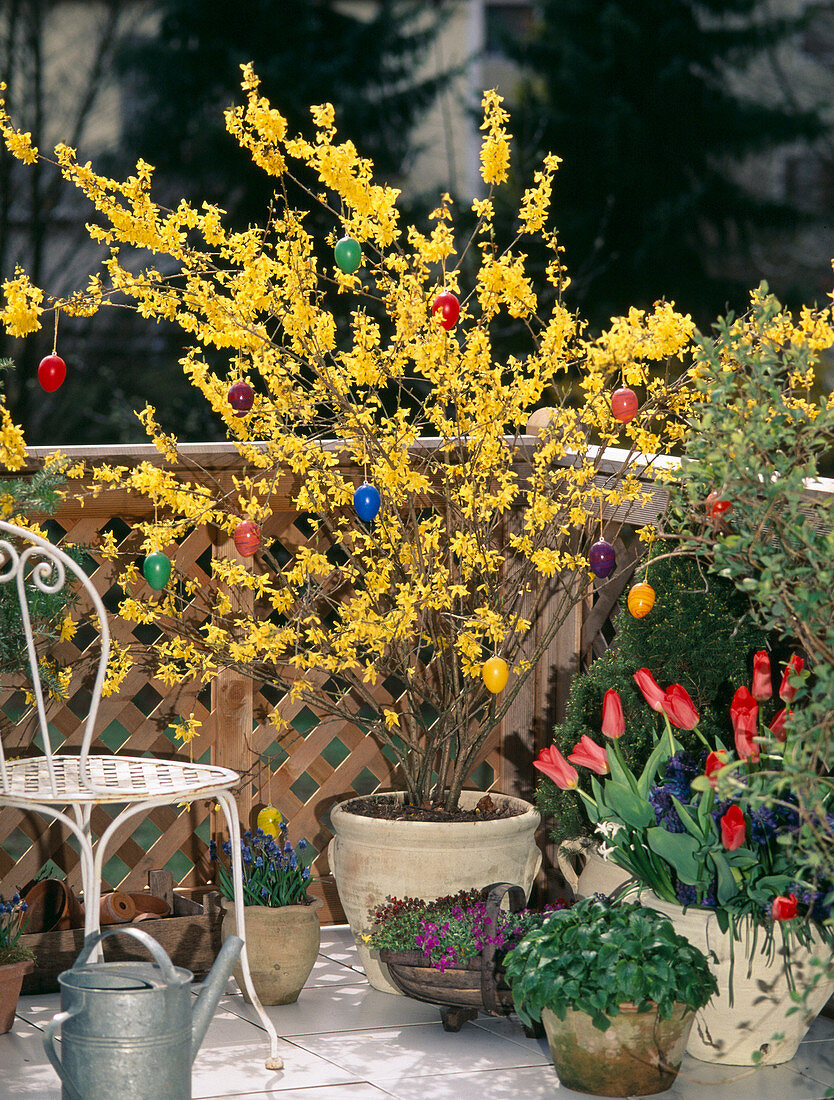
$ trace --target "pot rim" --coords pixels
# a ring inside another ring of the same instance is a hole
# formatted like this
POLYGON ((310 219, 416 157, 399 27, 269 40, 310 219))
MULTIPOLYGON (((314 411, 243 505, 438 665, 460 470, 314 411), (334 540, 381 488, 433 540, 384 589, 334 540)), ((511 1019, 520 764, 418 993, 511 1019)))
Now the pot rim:
POLYGON ((534 823, 537 827, 542 818, 533 804, 517 796, 494 792, 464 790, 460 793, 468 801, 473 800, 473 805, 487 793, 495 799, 524 808, 522 812, 512 817, 485 821, 403 821, 375 818, 351 812, 347 807, 348 803, 364 798, 397 797, 400 801, 404 800, 406 792, 399 790, 385 791, 377 791, 365 796, 355 795, 334 805, 330 813, 331 823, 334 827, 338 821, 342 826, 362 831, 384 827, 388 830, 406 828, 410 831, 415 829, 421 832, 435 831, 445 833, 451 828, 457 832, 466 829, 484 831, 508 831, 520 827, 526 830, 534 823))

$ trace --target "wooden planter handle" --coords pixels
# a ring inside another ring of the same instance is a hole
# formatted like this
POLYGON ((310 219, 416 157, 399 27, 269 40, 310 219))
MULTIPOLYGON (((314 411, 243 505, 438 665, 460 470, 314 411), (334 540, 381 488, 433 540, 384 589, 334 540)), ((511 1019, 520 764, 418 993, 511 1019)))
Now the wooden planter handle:
MULTIPOLYGON (((484 1010, 493 1015, 504 1015, 507 1011, 499 1004, 496 986, 496 968, 495 963, 496 943, 487 943, 482 950, 481 971, 481 988, 484 1010)), ((508 895, 509 911, 513 913, 521 911, 526 906, 526 893, 520 886, 507 883, 499 883, 489 886, 486 903, 486 916, 491 922, 491 927, 496 928, 500 908, 504 897, 508 895)))

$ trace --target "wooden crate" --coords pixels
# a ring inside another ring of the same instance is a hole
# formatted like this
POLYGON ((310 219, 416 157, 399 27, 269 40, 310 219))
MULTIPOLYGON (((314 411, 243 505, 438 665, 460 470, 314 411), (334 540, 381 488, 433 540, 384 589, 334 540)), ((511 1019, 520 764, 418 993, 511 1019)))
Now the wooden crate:
MULTIPOLYGON (((164 898, 171 907, 173 913, 169 917, 145 919, 133 925, 114 926, 140 928, 159 942, 175 965, 191 970, 196 978, 204 977, 211 969, 221 944, 222 912, 219 893, 213 891, 204 895, 202 904, 174 892, 172 874, 164 871, 149 871, 148 877, 151 894, 164 898)), ((36 951, 36 963, 34 971, 24 977, 22 994, 38 994, 58 991, 58 975, 71 968, 81 950, 84 940, 83 928, 21 936, 20 942, 36 951)), ((138 941, 127 935, 107 937, 103 942, 105 961, 141 960, 148 961, 151 957, 138 941)))

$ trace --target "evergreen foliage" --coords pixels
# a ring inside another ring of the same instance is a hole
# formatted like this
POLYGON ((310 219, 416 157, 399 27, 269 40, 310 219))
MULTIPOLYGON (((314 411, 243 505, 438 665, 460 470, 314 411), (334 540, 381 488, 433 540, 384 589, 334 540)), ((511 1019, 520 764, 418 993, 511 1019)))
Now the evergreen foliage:
POLYGON ((564 159, 557 180, 556 221, 579 304, 594 325, 633 306, 644 308, 660 297, 671 299, 705 325, 731 301, 742 304, 741 294, 756 278, 750 258, 727 255, 730 240, 741 254, 746 229, 755 229, 761 246, 761 230, 787 223, 796 213, 752 195, 734 180, 733 170, 747 155, 820 134, 823 126, 817 112, 796 110, 785 103, 766 104, 742 96, 734 79, 771 46, 801 32, 805 16, 775 14, 762 0, 650 0, 635 4, 623 0, 542 0, 534 40, 507 46, 531 73, 521 103, 513 108, 515 134, 533 161, 549 150, 564 159), (747 266, 737 283, 726 274, 728 258, 747 266))
POLYGON ((253 0, 232 6, 222 0, 155 0, 154 9, 161 21, 156 37, 126 45, 121 58, 132 93, 133 114, 125 121, 124 145, 153 164, 173 193, 217 202, 240 228, 263 218, 275 184, 242 153, 224 127, 223 110, 239 101, 240 66, 251 61, 262 82, 263 94, 283 112, 292 135, 310 127, 309 104, 334 103, 339 131, 372 159, 381 181, 402 170, 409 154, 412 128, 435 96, 440 80, 414 75, 433 40, 436 23, 419 17, 425 7, 410 0, 383 0, 366 19, 333 0, 253 0))
MULTIPOLYGON (((709 738, 721 733, 725 738, 730 727, 729 708, 735 687, 749 682, 752 653, 768 644, 766 634, 750 620, 748 599, 723 578, 703 573, 694 558, 672 557, 651 562, 650 580, 658 595, 652 613, 641 621, 628 614, 623 597, 615 646, 572 681, 564 720, 554 731, 554 745, 566 756, 585 734, 601 745, 606 741, 601 732, 603 694, 611 687, 620 693, 627 731, 618 744, 630 768, 638 775, 652 752, 658 720, 633 681, 635 670, 648 667, 662 687, 681 682, 701 714, 700 730, 709 738)), ((552 840, 588 833, 590 827, 579 797, 572 791, 561 791, 547 779, 540 780, 535 798, 542 813, 552 818, 552 840)), ((685 748, 699 752, 702 744, 692 732, 677 730, 676 735, 685 748)), ((580 769, 580 784, 590 792, 589 772, 580 769)), ((659 546, 659 554, 669 547, 659 546)))

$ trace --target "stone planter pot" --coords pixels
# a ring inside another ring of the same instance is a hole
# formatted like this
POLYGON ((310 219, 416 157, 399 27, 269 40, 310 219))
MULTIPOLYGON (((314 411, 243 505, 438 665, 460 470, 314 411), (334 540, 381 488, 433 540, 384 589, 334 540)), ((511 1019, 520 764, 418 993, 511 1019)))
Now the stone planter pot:
POLYGON ((697 1012, 687 1047, 689 1054, 703 1061, 729 1065, 772 1065, 789 1061, 794 1055, 809 1026, 834 991, 834 981, 821 981, 808 997, 808 1014, 801 1012, 785 1015, 794 1002, 791 998, 791 977, 798 991, 803 991, 817 971, 811 961, 813 957, 830 958, 830 949, 818 938, 811 952, 792 940, 790 951, 790 978, 787 969, 781 935, 776 929, 773 953, 769 957, 764 947, 765 933, 760 927, 754 944, 753 927, 746 921, 740 939, 733 943, 732 1006, 730 1002, 730 935, 721 932, 715 914, 709 910, 690 907, 684 912, 680 906, 665 902, 649 891, 642 891, 640 902, 669 916, 677 932, 706 954, 718 983, 718 992, 705 1007, 697 1012), (717 962, 709 955, 715 953, 717 962))
MULTIPOLYGON (((335 878, 339 896, 356 943, 361 963, 373 988, 390 993, 400 993, 376 955, 368 950, 361 938, 368 930, 372 913, 389 898, 419 897, 427 900, 501 882, 520 885, 528 897, 542 858, 534 837, 541 817, 529 802, 509 796, 491 794, 497 805, 509 803, 523 812, 514 817, 491 821, 441 823, 381 820, 350 813, 342 802, 332 810, 331 819, 334 837, 328 848, 328 861, 335 878)), ((463 791, 460 808, 473 809, 484 792, 463 791)))
POLYGON ((649 1095, 667 1090, 675 1080, 681 1063, 694 1017, 692 1010, 683 1005, 675 1005, 670 1020, 659 1020, 656 1010, 639 1013, 634 1005, 622 1005, 618 1016, 612 1018, 610 1026, 604 1032, 593 1026, 591 1015, 568 1008, 565 1021, 561 1021, 550 1009, 542 1009, 542 1019, 559 1082, 564 1088, 599 1096, 627 1097, 649 1095))
MULTIPOLYGON (((318 898, 307 905, 298 904, 274 908, 263 906, 246 906, 244 911, 247 951, 251 974, 256 993, 263 1005, 280 1005, 296 1002, 316 960, 320 945, 320 924, 318 912, 324 901, 318 898)), ((237 931, 233 902, 223 897, 223 921, 221 935, 223 940, 237 931)), ((252 1003, 244 987, 242 973, 239 965, 234 968, 234 976, 247 1003, 252 1003)))
POLYGON ((0 1035, 9 1032, 13 1024, 24 975, 32 971, 34 967, 33 959, 26 959, 21 961, 0 965, 0 1035))
POLYGON ((604 860, 600 854, 596 843, 587 836, 564 840, 559 846, 557 853, 557 861, 559 869, 577 899, 589 897, 597 893, 609 896, 632 877, 629 872, 609 860, 604 860))

